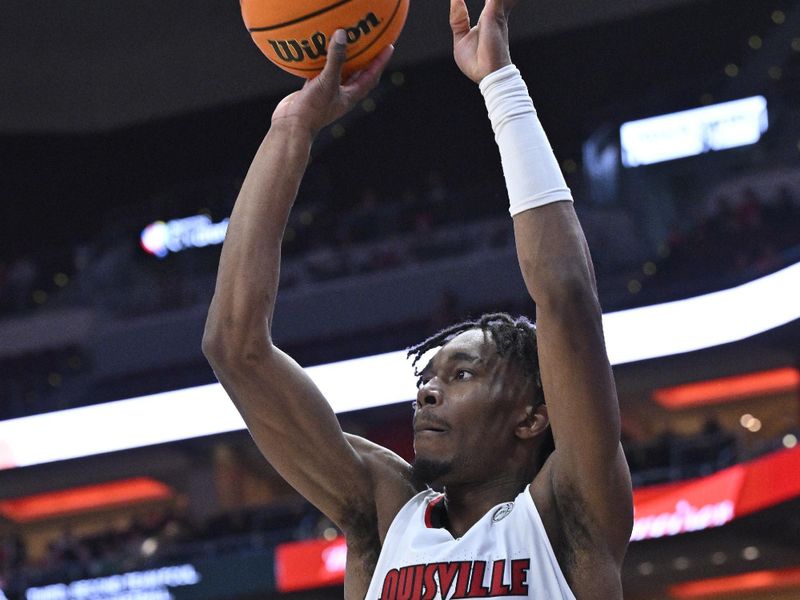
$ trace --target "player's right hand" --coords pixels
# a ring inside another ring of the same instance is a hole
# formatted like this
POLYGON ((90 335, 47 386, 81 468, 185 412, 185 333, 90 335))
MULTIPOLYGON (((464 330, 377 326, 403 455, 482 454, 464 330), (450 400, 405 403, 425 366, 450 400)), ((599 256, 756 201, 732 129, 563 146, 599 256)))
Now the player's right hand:
POLYGON ((508 16, 519 0, 487 0, 476 25, 472 28, 465 0, 450 0, 450 23, 453 35, 455 61, 460 70, 475 83, 479 83, 485 76, 511 63, 508 35, 508 16))
POLYGON ((273 126, 285 124, 306 129, 313 138, 323 128, 344 115, 366 96, 377 84, 382 73, 393 53, 394 47, 390 46, 385 49, 362 71, 354 73, 346 82, 342 83, 342 70, 346 57, 346 32, 340 29, 335 32, 329 44, 326 66, 318 76, 306 82, 302 89, 291 94, 282 100, 275 109, 272 118, 273 126))

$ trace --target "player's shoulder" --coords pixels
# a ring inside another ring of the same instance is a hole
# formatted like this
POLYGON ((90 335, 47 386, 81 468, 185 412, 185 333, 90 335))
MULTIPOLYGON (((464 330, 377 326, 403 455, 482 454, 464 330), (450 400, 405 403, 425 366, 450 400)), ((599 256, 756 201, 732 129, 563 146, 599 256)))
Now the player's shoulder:
POLYGON ((411 465, 401 457, 387 448, 356 435, 345 434, 347 440, 367 467, 372 483, 373 498, 377 514, 381 540, 383 539, 391 523, 396 515, 409 500, 424 488, 413 482, 411 465))
POLYGON ((357 452, 362 453, 368 453, 377 457, 399 461, 407 466, 409 464, 397 454, 387 448, 358 435, 348 433, 344 433, 345 437, 357 452))
POLYGON ((400 477, 410 481, 411 479, 411 467, 408 462, 394 452, 365 438, 353 434, 345 433, 345 437, 351 446, 361 458, 370 468, 385 469, 394 472, 400 477))

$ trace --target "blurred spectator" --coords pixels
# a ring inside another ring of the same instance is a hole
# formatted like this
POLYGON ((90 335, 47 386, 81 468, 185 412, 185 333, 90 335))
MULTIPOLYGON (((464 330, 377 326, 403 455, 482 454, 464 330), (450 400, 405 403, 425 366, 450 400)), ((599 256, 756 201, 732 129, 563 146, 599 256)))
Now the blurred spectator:
POLYGON ((39 270, 36 264, 31 257, 25 256, 21 256, 14 261, 8 269, 5 277, 6 283, 5 288, 7 296, 7 306, 12 312, 17 312, 31 306, 31 296, 34 285, 39 276, 39 270))
POLYGON ((648 290, 682 283, 694 285, 717 281, 720 277, 739 276, 752 270, 751 277, 778 269, 787 261, 782 255, 793 248, 800 248, 800 211, 792 189, 785 184, 779 189, 778 197, 770 201, 764 200, 752 187, 744 187, 737 198, 727 195, 717 198, 715 211, 688 231, 675 230, 670 239, 670 251, 668 256, 659 262, 656 276, 646 282, 648 290))
POLYGON ((736 213, 737 229, 741 231, 751 231, 760 228, 762 224, 761 214, 762 210, 762 201, 758 195, 753 189, 748 187, 742 193, 743 198, 737 208, 736 213))

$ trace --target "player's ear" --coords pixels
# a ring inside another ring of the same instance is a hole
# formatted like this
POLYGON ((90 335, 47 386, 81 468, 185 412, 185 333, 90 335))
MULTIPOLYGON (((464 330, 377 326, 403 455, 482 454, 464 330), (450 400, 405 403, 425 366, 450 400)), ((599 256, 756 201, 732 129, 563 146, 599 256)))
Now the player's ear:
POLYGON ((534 438, 541 434, 549 425, 549 418, 546 404, 542 403, 538 407, 528 404, 516 425, 515 434, 518 438, 525 440, 534 438))

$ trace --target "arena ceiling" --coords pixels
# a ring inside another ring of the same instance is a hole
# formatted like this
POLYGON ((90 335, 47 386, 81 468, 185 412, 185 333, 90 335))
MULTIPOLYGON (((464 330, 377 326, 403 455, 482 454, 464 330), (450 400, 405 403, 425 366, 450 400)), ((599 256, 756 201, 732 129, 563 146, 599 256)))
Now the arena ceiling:
MULTIPOLYGON (((232 0, 196 0, 189 5, 181 0, 141 0, 134 2, 87 0, 60 2, 52 0, 4 0, 0 31, 0 134, 96 133, 164 117, 233 104, 256 97, 277 94, 297 84, 297 80, 269 64, 251 42, 242 24, 238 4, 232 0)), ((518 40, 569 30, 692 2, 698 0, 523 0, 516 10, 511 34, 518 40)), ((446 0, 412 0, 408 23, 398 46, 395 62, 399 67, 446 54, 450 46, 446 0)), ((482 2, 471 0, 467 2, 476 14, 482 2)))

